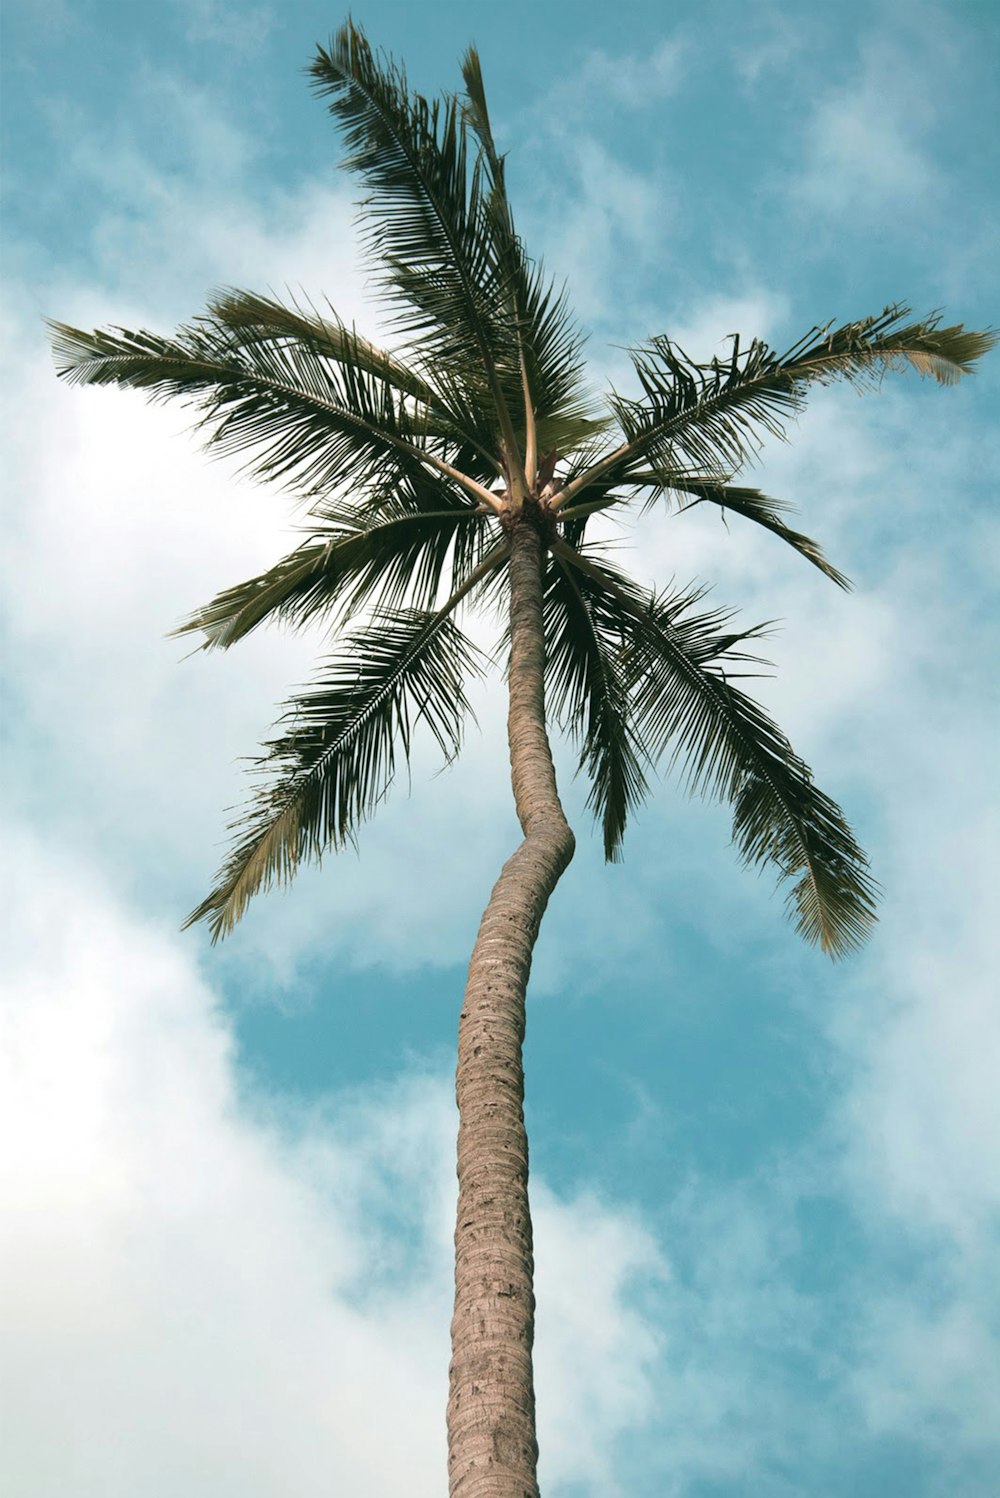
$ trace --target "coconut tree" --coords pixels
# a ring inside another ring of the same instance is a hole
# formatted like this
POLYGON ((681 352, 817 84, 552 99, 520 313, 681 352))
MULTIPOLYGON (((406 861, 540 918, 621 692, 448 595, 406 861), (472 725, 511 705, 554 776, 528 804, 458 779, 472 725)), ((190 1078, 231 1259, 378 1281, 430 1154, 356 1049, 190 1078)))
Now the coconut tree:
POLYGON ((301 862, 346 845, 379 802, 421 723, 450 760, 461 746, 468 679, 489 663, 461 626, 471 609, 505 620, 494 658, 507 666, 509 768, 523 839, 502 868, 479 927, 459 1021, 456 1285, 448 1426, 451 1493, 466 1498, 525 1498, 537 1494, 532 1353, 534 1297, 521 1053, 531 955, 545 907, 575 848, 558 794, 549 737, 552 720, 575 742, 608 859, 618 859, 626 824, 664 759, 691 789, 732 803, 734 844, 746 864, 775 866, 800 935, 835 957, 862 944, 874 921, 875 883, 848 823, 769 715, 737 685, 758 633, 705 606, 699 589, 651 591, 619 570, 590 529, 595 514, 632 505, 670 509, 708 503, 769 531, 842 588, 849 584, 812 539, 789 526, 785 505, 734 480, 765 437, 780 433, 814 386, 843 378, 865 387, 906 364, 948 385, 967 372, 995 338, 892 307, 860 321, 814 328, 786 352, 734 339, 728 357, 698 364, 663 335, 632 351, 634 393, 593 398, 584 386, 580 339, 565 302, 517 237, 475 51, 463 59, 464 92, 432 102, 411 91, 403 71, 348 23, 312 61, 312 79, 347 139, 346 167, 361 177, 364 242, 393 325, 392 348, 378 347, 328 309, 228 291, 176 335, 52 326, 59 373, 74 382, 119 385, 195 404, 214 450, 242 454, 256 477, 282 484, 307 500, 310 537, 266 572, 223 591, 179 628, 225 650, 267 621, 318 628, 337 643, 310 687, 296 695, 255 764, 261 775, 215 885, 188 920, 208 922, 214 940, 230 932, 258 892, 291 879, 301 862))

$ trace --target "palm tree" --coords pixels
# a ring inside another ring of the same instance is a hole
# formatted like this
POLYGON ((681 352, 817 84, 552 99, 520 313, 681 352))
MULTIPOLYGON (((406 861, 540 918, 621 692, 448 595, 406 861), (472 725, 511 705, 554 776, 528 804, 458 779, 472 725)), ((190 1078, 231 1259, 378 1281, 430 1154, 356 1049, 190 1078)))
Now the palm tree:
POLYGON ((595 513, 628 506, 711 504, 767 529, 843 588, 849 585, 812 540, 788 526, 782 504, 733 480, 766 435, 779 433, 813 387, 843 377, 863 386, 906 364, 947 384, 959 379, 996 339, 892 307, 860 321, 814 329, 781 356, 758 339, 699 365, 663 336, 632 351, 638 394, 594 400, 584 388, 580 339, 563 301, 516 235, 475 51, 464 57, 464 94, 431 103, 409 89, 404 73, 349 23, 313 60, 311 78, 347 137, 347 166, 363 179, 365 241, 396 323, 397 348, 378 348, 328 310, 228 291, 173 337, 118 329, 90 332, 53 324, 59 374, 82 383, 119 385, 196 403, 215 449, 249 455, 250 471, 307 497, 312 536, 263 574, 224 591, 179 628, 226 649, 268 620, 321 627, 340 641, 312 687, 296 696, 256 765, 265 772, 214 887, 188 921, 208 921, 214 940, 230 932, 257 892, 290 879, 302 861, 344 846, 381 799, 420 722, 449 759, 459 752, 467 706, 464 684, 485 662, 458 622, 468 608, 505 609, 509 752, 515 804, 524 836, 494 885, 473 950, 459 1027, 456 1287, 448 1426, 451 1493, 466 1498, 525 1498, 537 1494, 532 1353, 534 1299, 521 1053, 531 955, 546 904, 575 849, 553 774, 548 713, 576 741, 608 859, 618 859, 627 818, 647 794, 649 771, 666 757, 693 790, 732 802, 735 843, 745 863, 775 865, 801 935, 836 956, 860 945, 874 922, 875 886, 849 825, 768 715, 735 685, 759 630, 735 630, 728 615, 703 607, 699 590, 650 592, 619 570, 587 528, 595 513))

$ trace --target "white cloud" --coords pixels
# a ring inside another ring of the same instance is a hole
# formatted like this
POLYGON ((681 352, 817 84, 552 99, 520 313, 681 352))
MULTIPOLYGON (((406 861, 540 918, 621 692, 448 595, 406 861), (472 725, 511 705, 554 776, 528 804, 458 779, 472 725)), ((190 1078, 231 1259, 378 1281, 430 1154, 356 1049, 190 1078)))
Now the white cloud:
MULTIPOLYGON (((190 1493, 208 1495, 343 1492, 430 1495, 441 1487, 450 1287, 454 1126, 448 1081, 419 1075, 292 1114, 242 1094, 228 1022, 174 938, 121 910, 85 863, 48 851, 14 831, 3 903, 12 931, 3 984, 4 1409, 6 1478, 30 1497, 190 1493)), ((567 1202, 537 1183, 535 1216, 543 1316, 538 1345, 543 1444, 551 1488, 611 1471, 616 1434, 643 1421, 654 1404, 649 1369, 656 1344, 628 1303, 635 1278, 659 1273, 659 1254, 641 1225, 586 1196, 567 1202)))
MULTIPOLYGON (((418 1074, 296 1110, 243 1089, 228 1023, 175 938, 121 910, 85 862, 52 852, 14 831, 3 903, 13 932, 2 994, 4 1261, 6 1473, 31 1498, 72 1491, 112 1498, 135 1492, 270 1495, 327 1491, 430 1494, 440 1488, 450 1265, 454 1130, 448 1080, 418 1074)), ((535 1178, 539 1420, 546 1490, 613 1495, 630 1491, 621 1452, 645 1437, 647 1470, 673 1496, 698 1478, 735 1479, 782 1461, 793 1430, 820 1459, 859 1409, 875 1431, 904 1431, 914 1414, 961 1420, 965 1440, 988 1440, 987 1340, 963 1306, 921 1321, 910 1304, 865 1292, 859 1304, 870 1331, 853 1368, 826 1354, 831 1382, 821 1407, 783 1369, 789 1349, 822 1358, 821 1300, 790 1289, 796 1190, 764 1181, 731 1190, 694 1180, 664 1208, 664 1235, 684 1267, 671 1270, 647 1223, 586 1193, 567 1200, 535 1178)))
POLYGON ((942 1308, 939 1286, 923 1285, 920 1301, 898 1295, 868 1305, 862 1359, 853 1383, 869 1429, 881 1435, 898 1435, 909 1438, 919 1430, 925 1444, 950 1465, 958 1452, 977 1451, 995 1470, 1000 1454, 1000 1376, 994 1331, 997 1298, 991 1282, 995 1271, 995 1256, 979 1267, 978 1297, 946 1298, 942 1308))
POLYGON ((542 1183, 532 1187, 532 1212, 537 1225, 536 1292, 539 1307, 537 1367, 542 1486, 550 1472, 559 1482, 575 1482, 605 1498, 623 1498, 626 1490, 616 1479, 616 1438, 638 1433, 656 1418, 663 1349, 658 1327, 628 1297, 636 1282, 647 1290, 668 1275, 662 1252, 641 1220, 622 1211, 613 1214, 593 1196, 581 1196, 567 1210, 542 1183), (575 1265, 575 1273, 567 1277, 566 1265, 575 1265))
MULTIPOLYGON (((994 976, 1000 966, 1000 948, 981 923, 981 912, 963 912, 942 888, 951 870, 976 860, 976 836, 966 821, 957 858, 941 845, 930 847, 923 897, 896 867, 893 906, 908 904, 905 923, 896 916, 884 959, 832 1027, 846 1059, 847 1089, 835 1120, 840 1179, 875 1249, 873 1263, 887 1265, 908 1252, 912 1266, 901 1281, 868 1265, 859 1288, 863 1314, 847 1381, 870 1431, 912 1439, 914 1431, 947 1464, 973 1454, 988 1465, 1000 1459, 1000 1393, 996 1332, 1000 1305, 995 1272, 1000 1222, 1000 1116, 995 1095, 1000 1039, 994 976), (947 942, 941 942, 942 902, 950 918, 947 942)), ((995 864, 996 828, 988 857, 995 864)), ((981 832, 984 854, 990 833, 981 832)))
POLYGON ((558 217, 553 215, 551 197, 534 209, 539 221, 532 226, 531 239, 546 248, 546 263, 560 283, 564 280, 571 289, 573 311, 585 324, 607 318, 613 313, 608 303, 609 287, 617 283, 609 273, 626 256, 634 263, 647 264, 656 256, 661 256, 669 239, 669 219, 672 193, 666 180, 653 186, 622 157, 575 124, 556 118, 546 120, 549 148, 560 152, 569 186, 560 192, 558 217))
MULTIPOLYGON (((5 1200, 8 1212, 4 1360, 10 1433, 4 1469, 18 1490, 33 1494, 171 1492, 180 1484, 214 1494, 320 1490, 335 1460, 347 1490, 391 1493, 416 1472, 413 1492, 432 1492, 437 1410, 425 1369, 442 1364, 441 1318, 428 1314, 427 1290, 413 1285, 409 1305, 390 1296, 374 1314, 352 1304, 350 1282, 381 1241, 374 1222, 358 1242, 353 1192, 338 1188, 335 1168, 317 1180, 301 1168, 296 1147, 243 1115, 235 1089, 231 1041, 206 989, 162 933, 125 918, 98 889, 87 865, 64 865, 19 842, 17 887, 4 895, 19 941, 5 976, 5 1055, 17 1062, 5 1079, 5 1200), (370 1436, 376 1390, 398 1421, 400 1444, 380 1447, 370 1436)), ((355 1141, 347 1138, 334 1153, 350 1160, 355 1141)))
POLYGON ((837 560, 854 550, 866 560, 858 595, 819 608, 800 599, 780 652, 787 658, 773 692, 782 722, 804 718, 816 747, 813 763, 831 766, 856 798, 864 795, 884 893, 882 919, 867 959, 843 985, 825 1023, 841 1067, 842 1092, 829 1120, 828 1154, 838 1188, 868 1235, 870 1259, 859 1286, 859 1332, 847 1384, 872 1431, 922 1437, 946 1462, 976 1451, 987 1461, 996 1427, 995 1275, 1000 1209, 1000 1116, 996 1095, 1000 1021, 994 993, 1000 955, 990 893, 1000 877, 994 787, 995 712, 983 695, 983 663, 995 653, 995 623, 988 603, 996 522, 973 507, 961 507, 961 525, 953 524, 964 488, 955 461, 948 391, 927 406, 900 391, 866 402, 850 443, 829 443, 849 412, 845 396, 823 403, 780 462, 792 480, 799 460, 845 489, 830 508, 837 560), (904 453, 906 475, 895 470, 904 453))
MULTIPOLYGON (((663 170, 654 182, 636 171, 625 152, 608 148, 609 132, 596 130, 593 120, 614 107, 638 110, 675 93, 683 83, 688 44, 677 37, 664 39, 647 55, 624 53, 613 56, 602 48, 588 52, 576 69, 559 78, 534 107, 531 133, 539 152, 539 167, 524 180, 524 208, 519 217, 529 237, 560 285, 564 280, 570 289, 572 310, 584 326, 612 321, 615 339, 630 336, 633 325, 642 328, 643 309, 634 305, 634 294, 624 307, 619 296, 614 308, 609 303, 610 288, 620 286, 620 268, 624 259, 643 271, 661 263, 671 238, 671 219, 678 209, 673 179, 663 170)), ((616 350, 601 350, 602 373, 616 376, 627 364, 616 350)))
POLYGON ((744 347, 752 338, 771 339, 775 326, 784 321, 788 308, 787 297, 762 289, 757 289, 738 295, 716 295, 701 300, 694 310, 695 316, 682 317, 671 323, 670 336, 691 357, 700 361, 723 356, 730 351, 726 344, 733 334, 739 334, 744 347))
MULTIPOLYGON (((899 929, 877 972, 879 981, 865 985, 860 1003, 842 1023, 857 1068, 849 1105, 855 1169, 881 1210, 925 1229, 942 1230, 958 1245, 973 1245, 992 1235, 1000 1216, 1000 1114, 996 1094, 997 1067, 1000 1062, 1000 1020, 995 995, 995 976, 1000 967, 1000 944, 974 892, 982 878, 984 892, 997 873, 995 816, 978 823, 972 814, 976 797, 947 798, 960 819, 955 836, 924 840, 929 864, 920 870, 895 870, 891 918, 899 928, 917 918, 922 934, 907 939, 899 929), (970 909, 949 890, 950 879, 942 872, 958 866, 976 871, 970 909)), ((985 768, 982 764, 969 766, 973 775, 985 768)))
MULTIPOLYGON (((191 654, 193 641, 164 638, 168 629, 222 588, 266 567, 300 539, 289 528, 290 502, 209 463, 182 434, 183 413, 154 409, 123 393, 69 390, 55 382, 46 356, 26 348, 22 332, 9 372, 23 399, 24 419, 15 435, 2 560, 9 670, 21 700, 9 788, 39 821, 107 866, 126 894, 134 870, 143 869, 139 898, 181 920, 214 872, 230 807, 243 802, 248 788, 241 761, 266 736, 287 693, 311 677, 324 642, 265 630, 228 654, 191 654)), ((346 853, 251 914, 232 947, 256 963, 258 983, 290 981, 296 954, 330 943, 329 908, 337 912, 333 946, 349 963, 461 962, 470 949, 481 902, 516 835, 505 756, 502 701, 495 691, 475 694, 479 727, 470 724, 468 758, 444 776, 436 747, 418 735, 409 801, 405 769, 393 790, 391 827, 382 812, 362 832, 363 858, 346 853), (406 901, 386 903, 386 887, 405 888, 406 901)))
MULTIPOLYGON (((983 695, 985 662, 996 653, 990 590, 997 531, 992 516, 962 503, 965 471, 980 478, 981 446, 957 458, 951 391, 923 401, 912 385, 857 404, 848 392, 821 392, 795 430, 791 446, 770 448, 757 482, 779 497, 807 499, 801 527, 826 543, 827 554, 858 578, 858 593, 845 597, 772 539, 732 520, 728 540, 708 518, 647 518, 635 536, 636 561, 652 571, 721 576, 718 601, 740 600, 748 618, 781 615, 785 628, 764 650, 780 663, 776 680, 756 685, 827 787, 841 799, 875 855, 875 872, 885 885, 883 919, 866 960, 821 991, 836 1001, 825 1020, 842 1086, 823 1144, 806 1146, 792 1171, 818 1170, 866 1235, 868 1256, 852 1294, 856 1330, 840 1348, 836 1392, 845 1419, 860 1420, 873 1432, 923 1439, 942 1462, 987 1461, 996 1427, 995 1263, 1000 1219, 1000 1116, 996 1095, 1000 1024, 994 989, 1000 958, 990 896, 1000 877, 994 786, 995 710, 983 695)), ((751 1297, 754 1317, 766 1318, 776 1286, 751 1297)), ((794 1210, 762 1195, 764 1221, 794 1210)), ((816 1014, 817 994, 806 986, 802 1008, 816 1014)), ((739 925, 742 912, 727 910, 727 921, 739 925)))
POLYGON ((763 80, 770 86, 773 74, 785 72, 794 58, 802 51, 807 42, 811 25, 815 18, 802 10, 793 15, 786 7, 778 8, 771 4, 763 3, 746 14, 753 24, 751 36, 741 35, 732 54, 733 65, 737 75, 748 89, 753 90, 763 80))
POLYGON ((91 840, 98 827, 120 852, 124 843, 160 844, 159 867, 189 856, 187 847, 231 796, 233 758, 250 750, 288 676, 300 675, 306 661, 302 649, 275 637, 254 645, 241 659, 179 663, 192 644, 163 638, 167 630, 226 583, 256 571, 289 543, 280 500, 224 481, 177 434, 183 419, 122 396, 110 400, 101 392, 70 392, 56 383, 45 355, 27 345, 22 333, 9 379, 23 398, 23 419, 11 445, 18 483, 7 490, 3 568, 9 669, 24 700, 17 733, 36 746, 18 765, 18 784, 44 821, 81 823, 80 836, 91 840), (211 753, 206 749, 205 726, 215 708, 211 753))

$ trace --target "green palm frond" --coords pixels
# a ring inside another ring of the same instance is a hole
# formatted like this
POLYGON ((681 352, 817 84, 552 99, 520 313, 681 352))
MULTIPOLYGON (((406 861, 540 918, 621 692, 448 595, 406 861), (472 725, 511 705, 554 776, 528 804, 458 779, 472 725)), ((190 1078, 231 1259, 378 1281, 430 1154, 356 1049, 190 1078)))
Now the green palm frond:
POLYGON ((407 604, 418 609, 433 607, 446 577, 450 592, 461 588, 481 559, 489 536, 477 512, 462 506, 437 512, 386 514, 384 506, 378 516, 345 517, 316 531, 310 539, 265 572, 223 592, 172 632, 176 635, 204 633, 204 648, 229 648, 267 620, 299 628, 321 617, 328 625, 349 618, 360 606, 397 610, 407 604))
POLYGON ((571 526, 581 527, 591 515, 614 508, 626 502, 625 496, 608 492, 599 497, 573 506, 559 512, 559 523, 564 526, 568 538, 571 526))
POLYGON ((601 414, 583 378, 582 338, 569 315, 565 293, 547 279, 543 266, 524 262, 518 273, 516 294, 527 387, 531 395, 535 417, 539 455, 552 451, 569 455, 596 433, 605 432, 610 422, 601 414))
POLYGON ((643 769, 644 754, 632 722, 624 649, 627 628, 617 596, 598 585, 588 573, 574 569, 558 551, 550 556, 544 596, 544 620, 546 637, 547 691, 557 718, 581 745, 580 767, 592 785, 587 803, 602 825, 605 856, 610 861, 618 861, 628 815, 642 802, 648 789, 643 769))
POLYGON ((370 191, 362 206, 368 246, 382 274, 384 291, 396 310, 398 328, 413 340, 428 363, 442 361, 475 399, 492 401, 498 441, 513 450, 511 411, 516 408, 519 386, 516 340, 488 233, 480 180, 470 163, 465 116, 456 98, 430 102, 409 89, 404 71, 386 57, 376 58, 363 34, 350 22, 335 35, 328 49, 320 48, 310 68, 315 87, 341 126, 350 152, 343 165, 361 175, 370 191))
POLYGON ((268 779, 245 814, 232 827, 238 839, 210 894, 190 915, 186 924, 208 920, 214 941, 230 932, 256 892, 290 881, 302 861, 351 842, 361 824, 383 797, 394 776, 398 752, 409 760, 413 729, 422 721, 449 761, 458 753, 467 703, 462 679, 479 666, 475 648, 444 610, 434 613, 411 610, 384 614, 345 640, 342 652, 328 664, 314 687, 290 701, 285 732, 265 746, 266 753, 255 766, 268 779))
POLYGON ((311 306, 287 305, 275 299, 231 288, 214 296, 208 306, 209 316, 220 325, 238 332, 241 343, 252 339, 277 340, 305 346, 338 365, 357 368, 394 388, 401 397, 409 399, 421 416, 421 427, 426 433, 466 455, 477 454, 481 462, 468 465, 476 477, 492 478, 497 472, 494 432, 484 421, 481 407, 472 404, 448 382, 447 369, 435 368, 432 379, 406 363, 399 355, 381 348, 346 326, 329 305, 323 314, 311 306))
POLYGON ((531 262, 515 229, 506 187, 505 159, 497 150, 488 109, 479 56, 475 48, 469 48, 461 68, 466 88, 465 115, 480 145, 480 166, 488 185, 484 197, 487 224, 500 283, 504 285, 516 328, 528 404, 536 426, 535 457, 549 451, 569 452, 593 430, 594 416, 583 382, 582 338, 571 317, 564 293, 557 290, 540 265, 531 262))
POLYGON ((274 481, 309 497, 352 483, 391 485, 410 475, 415 481, 428 469, 451 478, 479 502, 491 500, 483 485, 456 471, 427 445, 425 426, 418 412, 411 411, 394 386, 356 361, 334 364, 308 343, 241 338, 239 329, 228 329, 206 318, 170 337, 121 329, 86 332, 61 324, 51 323, 58 373, 72 382, 140 389, 154 399, 181 398, 198 406, 210 445, 221 453, 252 454, 245 467, 258 478, 274 481))
POLYGON ((747 654, 734 648, 759 635, 759 629, 736 634, 725 629, 726 614, 693 612, 699 593, 664 599, 649 596, 642 605, 634 585, 620 573, 557 542, 559 556, 617 597, 631 633, 625 667, 637 736, 652 761, 669 753, 671 766, 682 768, 689 791, 717 796, 732 803, 734 840, 745 863, 775 863, 781 879, 797 879, 789 895, 801 936, 835 957, 862 945, 875 919, 876 884, 868 871, 868 862, 838 806, 814 785, 810 771, 763 709, 732 684, 747 654))
POLYGON ((397 356, 375 345, 344 324, 331 306, 322 314, 311 306, 287 305, 275 299, 235 288, 227 288, 213 295, 208 305, 209 316, 222 326, 239 331, 243 343, 256 337, 283 339, 310 346, 336 363, 353 364, 392 385, 401 394, 408 395, 428 409, 433 409, 440 397, 435 387, 397 356))
POLYGON ((663 487, 671 487, 675 476, 694 472, 725 480, 759 452, 764 435, 783 436, 785 423, 803 407, 810 386, 845 379, 861 387, 877 382, 886 371, 908 365, 942 383, 955 383, 997 341, 997 333, 967 331, 961 324, 942 328, 938 316, 908 323, 909 308, 891 305, 880 314, 836 328, 814 328, 782 356, 758 339, 743 350, 735 337, 730 358, 703 364, 694 362, 666 337, 656 338, 631 355, 643 394, 635 400, 614 394, 610 400, 625 439, 623 444, 565 487, 560 504, 570 505, 579 491, 598 480, 626 482, 646 464, 663 487))
POLYGON ((644 394, 636 402, 616 398, 615 408, 627 438, 642 441, 649 455, 659 457, 675 469, 677 456, 711 470, 720 462, 734 470, 758 452, 762 433, 783 437, 785 421, 801 409, 809 387, 842 378, 862 387, 875 382, 890 369, 908 365, 947 384, 971 370, 972 361, 990 345, 984 335, 967 333, 961 326, 941 328, 937 318, 908 323, 909 308, 893 306, 874 316, 839 327, 814 328, 781 356, 761 340, 754 340, 744 352, 734 337, 731 357, 701 365, 692 361, 667 338, 657 338, 631 356, 644 394))
POLYGON ((788 897, 800 935, 832 955, 841 955, 863 944, 875 919, 876 884, 870 876, 867 860, 839 807, 814 785, 810 768, 795 754, 782 731, 759 705, 735 687, 726 670, 726 647, 717 645, 701 619, 678 619, 658 606, 651 612, 649 628, 637 646, 633 664, 637 721, 665 749, 672 744, 672 762, 683 766, 689 788, 726 798, 733 806, 733 836, 744 861, 751 864, 775 863, 782 880, 795 879, 788 897))

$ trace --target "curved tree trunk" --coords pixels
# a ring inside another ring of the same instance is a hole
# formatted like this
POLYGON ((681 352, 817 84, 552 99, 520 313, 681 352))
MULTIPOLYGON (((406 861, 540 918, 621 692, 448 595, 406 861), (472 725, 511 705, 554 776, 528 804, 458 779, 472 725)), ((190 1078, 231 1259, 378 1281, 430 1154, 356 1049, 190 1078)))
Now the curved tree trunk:
POLYGON ((534 943, 548 899, 574 852, 574 838, 559 801, 545 723, 541 561, 542 543, 535 514, 528 510, 512 525, 510 569, 511 638, 508 731, 513 789, 524 840, 504 866, 483 916, 471 960, 460 1023, 457 1079, 459 1196, 456 1232, 456 1287, 448 1413, 450 1498, 538 1498, 532 1364, 534 1317, 532 1234, 528 1200, 528 1148, 523 1116, 522 1044, 525 1026, 525 997, 534 943))

